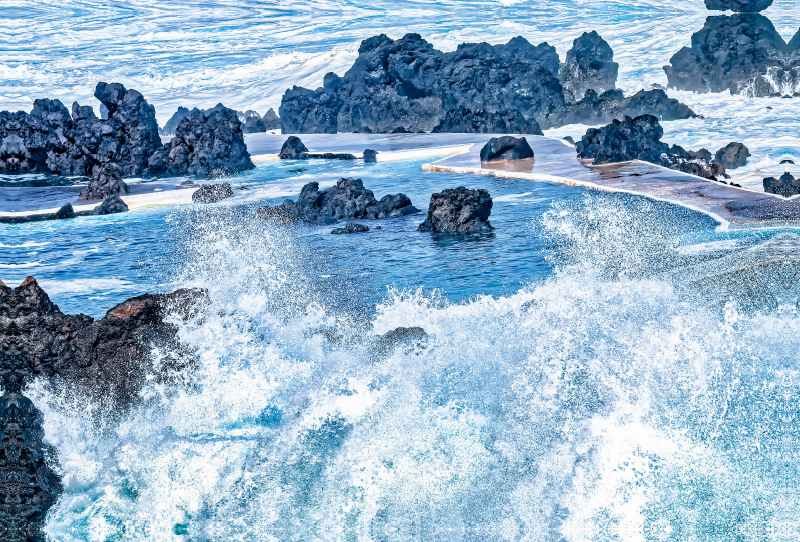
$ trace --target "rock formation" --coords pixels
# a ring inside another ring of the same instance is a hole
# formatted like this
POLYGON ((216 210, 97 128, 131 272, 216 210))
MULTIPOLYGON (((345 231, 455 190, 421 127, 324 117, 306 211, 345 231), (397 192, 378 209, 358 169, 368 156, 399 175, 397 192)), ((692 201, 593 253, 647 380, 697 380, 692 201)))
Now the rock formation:
POLYGON ((91 211, 91 214, 96 215, 106 215, 127 212, 129 209, 126 203, 117 195, 111 194, 113 195, 106 196, 101 203, 91 211))
POLYGON ((727 170, 736 169, 745 165, 750 155, 748 148, 743 143, 732 142, 725 147, 717 151, 714 159, 727 170))
POLYGON ((763 185, 764 191, 768 193, 780 195, 787 198, 795 195, 800 194, 800 179, 796 179, 789 172, 785 172, 780 178, 776 179, 774 177, 770 177, 763 179, 763 185))
POLYGON ((300 160, 313 159, 330 159, 355 160, 355 155, 347 153, 310 153, 298 136, 290 136, 284 143, 279 154, 279 159, 296 159, 300 160))
POLYGON ((504 136, 497 138, 493 138, 481 149, 480 154, 481 162, 488 162, 504 160, 507 161, 530 159, 534 158, 534 153, 527 141, 527 138, 517 138, 510 136, 504 136))
POLYGON ((343 227, 334 229, 331 233, 338 235, 345 234, 364 233, 369 231, 369 227, 360 224, 352 223, 348 223, 343 227))
POLYGON ((196 108, 191 110, 180 105, 177 110, 169 120, 165 123, 164 127, 159 130, 160 134, 166 136, 175 135, 178 124, 185 118, 191 116, 194 111, 201 111, 196 108))
POLYGON ((677 145, 671 147, 660 140, 663 135, 663 129, 656 118, 651 115, 644 115, 633 119, 627 117, 621 122, 616 120, 604 127, 589 129, 575 148, 579 158, 597 165, 625 162, 637 159, 713 180, 725 174, 724 168, 715 161, 706 161, 697 157, 704 156, 700 151, 693 155, 677 145))
POLYGON ((574 102, 582 100, 589 89, 600 95, 606 91, 615 89, 619 65, 613 61, 613 51, 609 45, 595 30, 585 34, 573 41, 573 46, 566 55, 566 61, 560 66, 559 77, 564 89, 564 95, 567 100, 574 102))
POLYGON ((175 136, 170 143, 165 144, 149 158, 148 173, 155 175, 193 175, 203 177, 221 176, 249 170, 255 167, 251 160, 244 141, 241 124, 235 111, 220 105, 205 112, 195 111, 179 123, 175 136))
POLYGON ((773 0, 705 0, 705 4, 708 10, 731 11, 741 13, 755 13, 763 11, 772 5, 773 0))
POLYGON ((489 231, 494 229, 488 220, 493 206, 492 198, 487 190, 483 189, 474 190, 463 187, 459 187, 432 194, 427 219, 418 227, 419 231, 429 231, 439 233, 468 233, 489 231))
POLYGON ((195 203, 216 203, 228 198, 233 197, 234 193, 230 183, 223 183, 219 184, 209 184, 203 185, 196 191, 192 195, 192 201, 195 203))
POLYGON ((271 107, 264 116, 260 116, 256 111, 249 110, 244 113, 244 120, 242 129, 244 134, 265 132, 271 130, 280 129, 280 119, 271 107))
MULTIPOLYGON (((758 14, 748 13, 729 16, 709 16, 703 28, 691 37, 691 47, 685 47, 672 57, 669 65, 664 67, 670 88, 700 92, 721 92, 728 90, 734 94, 741 93, 752 96, 794 96, 800 89, 800 37, 800 33, 787 44, 768 18, 758 14)), ((749 4, 745 2, 726 1, 725 4, 749 4)))
POLYGON ((118 196, 128 194, 130 190, 126 183, 122 179, 122 169, 115 163, 106 163, 94 166, 93 171, 93 177, 87 188, 80 193, 80 200, 101 200, 109 196, 118 196))
MULTIPOLYGON (((688 108, 668 98, 660 91, 645 91, 630 105, 620 90, 610 94, 604 93, 578 105, 570 103, 558 78, 560 63, 556 50, 546 43, 534 46, 519 36, 503 45, 461 44, 455 52, 444 53, 435 49, 417 34, 409 34, 395 41, 382 34, 362 41, 357 60, 343 78, 331 73, 326 75, 322 87, 312 90, 295 87, 284 94, 280 110, 282 133, 410 133, 440 131, 539 133, 534 127, 548 128, 574 122, 610 121, 619 112, 647 104, 647 111, 668 120, 695 116, 688 108)), ((594 63, 588 57, 605 58, 600 42, 595 40, 596 51, 591 51, 590 36, 577 41, 587 49, 572 53, 576 68, 575 85, 604 87, 608 80, 609 66, 594 63)))
POLYGON ((363 158, 364 162, 377 162, 377 156, 378 152, 372 149, 366 149, 363 153, 363 158))
POLYGON ((374 219, 403 216, 418 212, 406 194, 386 195, 380 201, 376 200, 372 191, 365 188, 361 179, 345 178, 339 180, 334 187, 320 191, 318 182, 307 183, 302 189, 297 202, 286 200, 280 206, 259 208, 258 216, 265 219, 275 219, 289 223, 301 220, 320 224, 331 223, 341 219, 363 218, 374 219))

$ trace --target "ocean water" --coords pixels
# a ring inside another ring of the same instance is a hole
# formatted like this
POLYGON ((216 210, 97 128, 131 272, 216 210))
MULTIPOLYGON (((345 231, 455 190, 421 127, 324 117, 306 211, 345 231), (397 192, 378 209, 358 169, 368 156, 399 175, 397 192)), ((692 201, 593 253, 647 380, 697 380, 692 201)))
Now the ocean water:
MULTIPOLYGON (((56 448, 65 492, 48 517, 48 539, 55 541, 590 541, 765 541, 798 539, 800 511, 797 403, 800 394, 797 260, 800 232, 786 228, 725 232, 708 216, 647 198, 550 183, 422 171, 431 158, 375 163, 264 161, 252 172, 229 178, 237 196, 214 206, 150 207, 119 215, 0 227, 0 280, 12 287, 33 274, 63 311, 100 317, 117 302, 142 293, 194 286, 208 288, 211 302, 203 316, 180 324, 180 341, 195 352, 199 369, 168 384, 148 384, 141 404, 121 414, 37 382, 25 392, 44 413, 46 440, 56 448), (404 191, 423 211, 432 192, 461 185, 487 188, 494 198, 492 233, 461 237, 417 233, 423 214, 373 222, 367 235, 331 236, 331 227, 285 227, 256 220, 255 208, 294 196, 310 180, 326 187, 345 176, 361 177, 377 196, 404 191), (427 339, 388 352, 375 350, 374 338, 400 326, 424 328, 427 339)), ((380 32, 395 36, 414 30, 445 50, 465 41, 501 42, 517 34, 556 45, 562 55, 581 32, 595 28, 613 45, 626 91, 666 82, 660 67, 701 28, 708 13, 700 2, 350 2, 286 3, 0 2, 0 109, 27 108, 38 95, 88 103, 96 80, 115 80, 142 91, 165 121, 177 105, 210 106, 220 101, 238 109, 275 107, 290 84, 318 85, 325 71, 345 71, 361 39, 380 32)), ((743 140, 755 154, 741 178, 800 153, 795 100, 670 92, 706 118, 664 124, 669 141, 692 148, 743 140)), ((800 23, 793 1, 779 0, 766 12, 788 41, 800 23)), ((565 127, 553 135, 578 134, 587 127, 565 127)), ((155 367, 166 353, 153 351, 155 367)))

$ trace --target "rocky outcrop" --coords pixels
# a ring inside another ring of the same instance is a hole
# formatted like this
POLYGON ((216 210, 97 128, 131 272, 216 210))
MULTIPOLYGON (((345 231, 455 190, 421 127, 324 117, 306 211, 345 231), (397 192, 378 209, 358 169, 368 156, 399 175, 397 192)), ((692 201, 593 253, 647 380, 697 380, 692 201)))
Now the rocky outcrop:
MULTIPOLYGON (((734 94, 740 93, 751 96, 793 96, 800 90, 800 39, 797 35, 788 45, 768 18, 758 14, 749 13, 708 17, 703 28, 691 37, 691 47, 685 47, 672 57, 669 65, 664 67, 670 88, 700 92, 722 92, 728 90, 734 94)), ((748 2, 725 1, 724 4, 748 4, 748 2)))
POLYGON ((796 195, 800 194, 800 179, 796 179, 788 172, 786 172, 779 178, 770 177, 763 179, 763 185, 764 191, 768 193, 780 195, 787 198, 796 195))
POLYGON ((743 143, 732 142, 716 152, 715 158, 717 162, 727 170, 736 169, 745 165, 750 155, 748 148, 743 143))
POLYGON ((484 133, 488 134, 499 133, 505 133, 539 135, 544 135, 535 119, 526 119, 517 110, 492 113, 482 110, 473 111, 463 106, 454 109, 446 112, 437 126, 433 128, 433 133, 484 133))
MULTIPOLYGON (((639 106, 634 102, 631 106, 621 92, 598 99, 598 93, 594 91, 594 98, 577 105, 567 99, 558 77, 560 61, 555 49, 546 43, 534 46, 519 36, 506 44, 493 46, 484 43, 460 45, 455 52, 444 53, 435 49, 417 34, 408 34, 397 41, 382 35, 362 41, 356 61, 343 78, 331 73, 326 76, 322 87, 312 90, 295 87, 284 94, 280 110, 282 133, 412 133, 437 131, 538 133, 533 122, 541 128, 560 126, 568 122, 588 122, 592 119, 611 120, 610 114, 639 106)), ((591 84, 601 88, 608 79, 608 66, 596 64, 594 73, 590 56, 604 58, 599 41, 595 52, 580 50, 573 55, 584 86, 591 84)), ((689 109, 653 91, 647 91, 636 99, 657 108, 645 111, 669 120, 676 113, 694 117, 689 109)))
POLYGON ((369 227, 360 224, 352 223, 348 223, 343 227, 334 229, 331 233, 338 235, 345 234, 364 233, 369 231, 369 227))
POLYGON ((731 11, 741 13, 755 13, 763 11, 772 5, 773 0, 705 0, 705 4, 708 10, 731 11))
POLYGON ((280 206, 259 208, 258 216, 265 219, 275 219, 289 223, 301 220, 312 223, 324 224, 343 219, 363 218, 368 219, 377 219, 402 216, 418 212, 406 194, 386 195, 380 201, 376 200, 372 191, 365 188, 361 179, 344 178, 339 180, 334 187, 320 191, 318 182, 307 183, 303 188, 296 203, 291 200, 284 201, 280 206))
POLYGON ((126 203, 117 195, 109 195, 96 207, 91 212, 92 215, 107 215, 128 212, 129 209, 126 203))
POLYGON ((310 153, 300 139, 295 136, 290 136, 284 143, 279 154, 279 159, 294 159, 298 160, 317 159, 330 159, 351 160, 355 160, 355 155, 348 153, 310 153))
POLYGON ((81 216, 89 216, 104 215, 127 212, 128 208, 127 204, 117 195, 111 195, 104 198, 102 202, 91 210, 80 211, 76 212, 71 203, 67 203, 60 208, 54 213, 38 213, 26 215, 12 216, 0 216, 0 223, 6 223, 17 224, 53 220, 58 220, 69 219, 81 216))
POLYGON ((201 203, 205 204, 210 203, 216 203, 228 198, 233 197, 234 193, 230 183, 221 183, 219 184, 209 184, 203 185, 196 191, 192 195, 192 201, 195 203, 201 203))
POLYGON ((492 198, 487 190, 483 189, 474 190, 463 187, 456 188, 432 194, 427 219, 418 227, 419 231, 427 231, 439 233, 468 233, 489 231, 494 229, 488 220, 493 206, 492 198))
POLYGON ((93 168, 93 177, 87 188, 80 193, 80 200, 91 200, 104 199, 109 196, 118 196, 128 194, 130 191, 128 186, 122 179, 122 169, 114 163, 98 164, 93 168))
POLYGON ((498 138, 493 138, 480 150, 480 158, 481 162, 503 161, 510 161, 528 159, 534 158, 534 153, 527 141, 527 138, 517 138, 510 136, 505 136, 498 138))
POLYGON ((154 175, 193 175, 203 177, 212 177, 231 174, 249 170, 255 167, 247 150, 236 111, 218 105, 214 108, 205 112, 195 111, 179 123, 174 137, 171 142, 163 145, 149 158, 148 173, 154 175))
POLYGON ((619 65, 613 61, 613 51, 609 44, 595 31, 584 34, 575 40, 572 48, 567 53, 565 62, 560 65, 559 75, 564 91, 564 96, 568 101, 575 102, 582 100, 587 90, 591 89, 598 95, 616 88, 616 82, 618 75, 619 65))
POLYGON ((242 129, 244 134, 253 133, 259 133, 271 130, 280 129, 280 119, 271 107, 264 116, 260 116, 256 111, 249 110, 244 113, 244 120, 242 129))
POLYGON ((677 145, 671 147, 660 141, 664 131, 656 118, 651 115, 644 115, 633 119, 627 117, 621 122, 616 120, 604 127, 589 129, 575 148, 579 159, 598 165, 638 160, 646 161, 672 169, 714 180, 725 175, 724 168, 715 161, 707 161, 698 157, 706 155, 702 151, 692 154, 677 145))
POLYGON ((159 133, 164 136, 175 135, 177 127, 182 120, 191 116, 194 111, 200 111, 196 108, 191 110, 180 105, 177 110, 165 124, 163 128, 159 129, 159 133))

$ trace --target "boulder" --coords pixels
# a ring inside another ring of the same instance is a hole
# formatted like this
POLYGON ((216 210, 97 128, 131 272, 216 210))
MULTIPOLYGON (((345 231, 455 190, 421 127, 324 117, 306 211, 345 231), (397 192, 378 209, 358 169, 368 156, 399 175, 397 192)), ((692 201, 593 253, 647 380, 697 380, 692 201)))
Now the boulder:
POLYGON ((480 150, 480 156, 481 162, 503 161, 510 161, 528 159, 534 158, 534 153, 527 141, 526 137, 518 138, 510 136, 505 136, 497 138, 493 138, 480 150))
POLYGON ((110 195, 103 199, 103 200, 99 206, 95 207, 92 212, 93 215, 106 215, 127 212, 129 211, 127 204, 117 195, 110 195))
POLYGON ((418 231, 429 231, 439 233, 468 233, 489 231, 494 229, 488 220, 493 204, 492 199, 488 191, 484 189, 473 190, 461 187, 432 194, 427 219, 419 226, 418 231))
POLYGON ((615 89, 619 65, 613 61, 613 50, 609 45, 595 30, 581 36, 574 40, 572 49, 567 52, 565 62, 560 66, 559 77, 563 86, 565 98, 569 101, 576 102, 583 99, 587 90, 591 89, 599 95, 606 91, 615 89))
POLYGON ((360 224, 352 223, 348 223, 343 227, 334 229, 331 233, 339 235, 340 234, 346 234, 363 233, 369 231, 369 227, 360 224))
POLYGON ((57 220, 74 218, 76 215, 74 211, 73 206, 68 202, 60 208, 55 214, 53 218, 57 220))
POLYGON ((378 152, 374 150, 370 149, 366 149, 363 153, 363 158, 364 162, 367 162, 372 163, 377 162, 377 156, 378 152))
POLYGON ((228 198, 233 197, 234 193, 230 183, 215 184, 209 184, 203 185, 196 191, 192 195, 192 201, 195 203, 201 203, 205 204, 210 203, 216 203, 228 198))
POLYGON ((780 195, 787 198, 796 195, 800 194, 800 179, 796 179, 789 172, 785 172, 780 178, 776 179, 774 177, 770 177, 763 179, 763 187, 765 192, 772 194, 780 195))
POLYGON ((703 148, 697 151, 690 151, 692 150, 687 151, 691 158, 695 160, 700 160, 710 162, 713 158, 710 152, 707 149, 703 148))
POLYGON ((295 136, 290 136, 284 143, 279 154, 279 159, 296 159, 299 155, 306 154, 309 152, 299 137, 295 136))
POLYGON ((366 209, 365 219, 377 219, 397 217, 416 213, 420 210, 413 206, 411 200, 403 192, 395 195, 386 195, 379 201, 366 209))
POLYGON ((128 186, 122 179, 122 170, 117 164, 113 163, 97 164, 93 169, 93 177, 87 188, 80 192, 79 200, 101 200, 111 196, 118 196, 128 194, 130 191, 128 186))
POLYGON ((708 10, 731 11, 741 13, 757 13, 766 9, 772 5, 773 0, 705 0, 705 4, 708 10))
POLYGON ((748 148, 743 143, 732 142, 723 148, 717 151, 715 157, 716 161, 720 164, 727 170, 739 168, 745 165, 750 155, 748 148))
POLYGON ((180 122, 171 143, 164 144, 149 158, 148 173, 155 175, 192 175, 209 178, 222 175, 227 175, 249 170, 255 167, 245 144, 241 127, 236 111, 219 105, 212 109, 202 112, 198 110, 180 122))

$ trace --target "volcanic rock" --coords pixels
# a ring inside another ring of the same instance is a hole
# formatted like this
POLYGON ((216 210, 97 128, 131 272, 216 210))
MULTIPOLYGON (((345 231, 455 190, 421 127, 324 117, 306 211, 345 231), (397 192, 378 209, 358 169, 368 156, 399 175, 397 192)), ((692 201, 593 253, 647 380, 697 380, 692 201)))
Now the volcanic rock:
POLYGON ((148 173, 156 175, 194 175, 202 177, 212 177, 246 171, 254 168, 245 144, 237 112, 221 105, 204 112, 196 111, 179 123, 175 136, 170 143, 165 144, 149 158, 148 173))
POLYGON ((538 135, 544 135, 535 119, 527 120, 517 110, 489 113, 484 110, 473 111, 463 106, 446 112, 437 126, 433 128, 433 133, 508 133, 538 135))
POLYGON ((606 91, 615 89, 619 65, 613 61, 613 51, 609 45, 596 31, 584 34, 573 42, 573 47, 566 53, 566 62, 560 65, 559 76, 564 88, 564 95, 567 100, 574 102, 582 100, 587 90, 593 89, 599 96, 606 91))
POLYGON ((267 220, 276 220, 288 224, 297 223, 303 219, 302 213, 294 200, 285 200, 281 205, 272 207, 268 206, 262 206, 257 209, 257 215, 260 219, 267 220))
POLYGON ((91 200, 104 199, 109 196, 116 196, 128 194, 130 191, 128 186, 122 179, 122 169, 114 163, 97 164, 93 170, 93 178, 87 187, 80 194, 80 200, 91 200))
POLYGON ((748 149, 743 143, 732 142, 725 147, 717 151, 715 158, 718 163, 723 166, 726 170, 739 168, 745 165, 750 154, 748 149))
POLYGON ((103 199, 100 205, 95 208, 91 213, 94 215, 106 215, 127 212, 129 211, 127 204, 117 195, 110 195, 103 199))
POLYGON ((364 162, 377 162, 377 156, 378 152, 374 150, 370 149, 366 149, 363 153, 363 158, 364 162))
POLYGON ((180 105, 177 110, 169 120, 165 123, 164 127, 160 130, 160 134, 165 136, 174 135, 179 124, 183 119, 191 116, 196 111, 200 111, 199 109, 195 108, 191 110, 180 105))
POLYGON ((706 8, 710 10, 728 11, 728 10, 739 13, 755 13, 763 11, 772 5, 773 0, 705 0, 706 8))
POLYGON ((68 202, 60 208, 55 214, 53 218, 57 220, 64 219, 74 218, 76 216, 72 205, 68 202))
POLYGON ((209 184, 203 185, 196 191, 192 195, 192 201, 195 203, 216 203, 228 198, 233 197, 234 193, 230 183, 215 184, 209 184))
POLYGON ((343 227, 334 229, 331 233, 339 235, 340 234, 346 234, 363 233, 369 231, 369 227, 362 225, 354 223, 348 223, 343 227))
POLYGON ((493 204, 492 199, 488 191, 484 189, 473 190, 461 187, 432 194, 427 219, 419 226, 418 231, 429 231, 439 233, 467 233, 487 231, 494 229, 488 220, 493 204))
POLYGON ((411 200, 403 192, 395 195, 386 195, 382 197, 380 201, 366 209, 365 219, 377 219, 397 217, 416 213, 420 210, 413 206, 411 200))
POLYGON ((253 133, 259 133, 280 128, 280 119, 271 107, 264 116, 260 116, 256 111, 249 110, 244 113, 244 120, 242 129, 244 134, 253 133))
POLYGON ((508 161, 528 159, 534 158, 534 153, 527 141, 526 138, 517 138, 510 136, 504 136, 497 138, 493 138, 481 149, 480 154, 481 162, 488 162, 504 160, 508 161))
POLYGON ((299 138, 295 136, 290 136, 284 143, 279 154, 279 159, 331 159, 354 160, 355 155, 347 153, 309 153, 308 150, 299 138))
POLYGON ((780 178, 776 179, 774 177, 770 177, 763 179, 763 185, 764 191, 768 193, 780 195, 787 198, 795 195, 800 194, 800 180, 793 177, 790 172, 785 172, 780 178))

